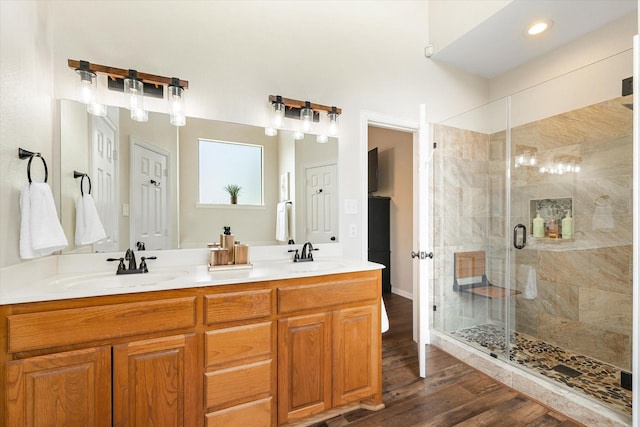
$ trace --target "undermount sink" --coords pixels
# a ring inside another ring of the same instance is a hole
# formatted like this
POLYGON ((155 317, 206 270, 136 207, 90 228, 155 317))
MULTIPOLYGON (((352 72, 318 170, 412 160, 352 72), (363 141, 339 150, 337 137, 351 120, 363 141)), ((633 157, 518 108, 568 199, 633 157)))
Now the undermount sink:
POLYGON ((286 265, 285 270, 292 272, 302 273, 307 272, 319 272, 337 269, 344 267, 344 265, 337 262, 332 261, 314 260, 315 261, 304 262, 290 263, 286 265))
POLYGON ((63 289, 74 289, 78 288, 91 289, 105 289, 125 287, 153 285, 162 282, 173 280, 189 273, 185 271, 172 271, 170 272, 156 272, 125 275, 117 275, 113 272, 78 275, 52 280, 48 285, 63 289))

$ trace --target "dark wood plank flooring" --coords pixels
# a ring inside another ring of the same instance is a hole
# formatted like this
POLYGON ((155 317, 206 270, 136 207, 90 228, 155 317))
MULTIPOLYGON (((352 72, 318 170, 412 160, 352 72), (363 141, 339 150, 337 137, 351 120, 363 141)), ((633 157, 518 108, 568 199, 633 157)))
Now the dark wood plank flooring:
POLYGON ((310 424, 314 427, 373 426, 396 427, 423 426, 509 426, 551 426, 576 427, 582 425, 506 386, 433 346, 427 348, 427 379, 420 379, 416 345, 412 340, 412 301, 394 294, 387 294, 384 298, 390 322, 390 330, 383 335, 382 355, 383 359, 383 401, 386 408, 376 412, 358 409, 319 423, 310 424))

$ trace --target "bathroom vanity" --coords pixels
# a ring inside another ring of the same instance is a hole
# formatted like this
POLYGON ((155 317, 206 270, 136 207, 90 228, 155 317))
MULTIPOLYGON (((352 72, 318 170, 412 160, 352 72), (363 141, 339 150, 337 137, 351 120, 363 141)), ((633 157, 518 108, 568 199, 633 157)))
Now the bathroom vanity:
POLYGON ((6 426, 46 425, 121 426, 158 425, 189 426, 281 426, 336 408, 351 404, 381 409, 381 266, 367 262, 314 263, 304 266, 289 262, 256 264, 252 270, 208 273, 198 269, 173 277, 168 272, 156 273, 157 283, 127 286, 126 280, 111 288, 101 285, 99 291, 89 289, 94 281, 109 280, 95 275, 78 276, 76 282, 66 276, 50 279, 61 288, 65 284, 74 291, 61 291, 55 298, 28 296, 20 303, 3 303, 11 299, 4 289, 0 315, 1 374, 6 380, 1 395, 6 426))

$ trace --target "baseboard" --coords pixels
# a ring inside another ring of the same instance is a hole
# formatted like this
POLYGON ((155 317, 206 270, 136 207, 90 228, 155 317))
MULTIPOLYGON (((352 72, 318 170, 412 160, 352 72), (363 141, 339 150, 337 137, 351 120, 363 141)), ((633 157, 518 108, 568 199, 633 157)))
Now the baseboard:
POLYGON ((403 297, 408 299, 413 300, 413 296, 412 293, 400 289, 394 288, 393 287, 391 293, 394 294, 396 294, 403 297))

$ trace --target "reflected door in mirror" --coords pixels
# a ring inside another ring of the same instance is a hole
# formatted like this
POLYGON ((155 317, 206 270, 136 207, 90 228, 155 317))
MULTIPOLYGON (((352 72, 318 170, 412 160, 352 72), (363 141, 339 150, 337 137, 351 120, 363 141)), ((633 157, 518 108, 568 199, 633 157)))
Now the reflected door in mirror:
POLYGON ((93 185, 92 196, 95 201, 99 216, 102 222, 107 238, 93 245, 93 252, 110 252, 117 251, 118 221, 117 172, 117 166, 115 157, 116 143, 116 127, 107 117, 91 116, 92 120, 91 130, 92 134, 91 142, 92 170, 91 176, 93 185))
POLYGON ((337 166, 334 164, 315 167, 306 168, 306 186, 305 190, 306 196, 306 226, 307 234, 304 240, 314 243, 328 243, 334 241, 337 234, 337 166))

